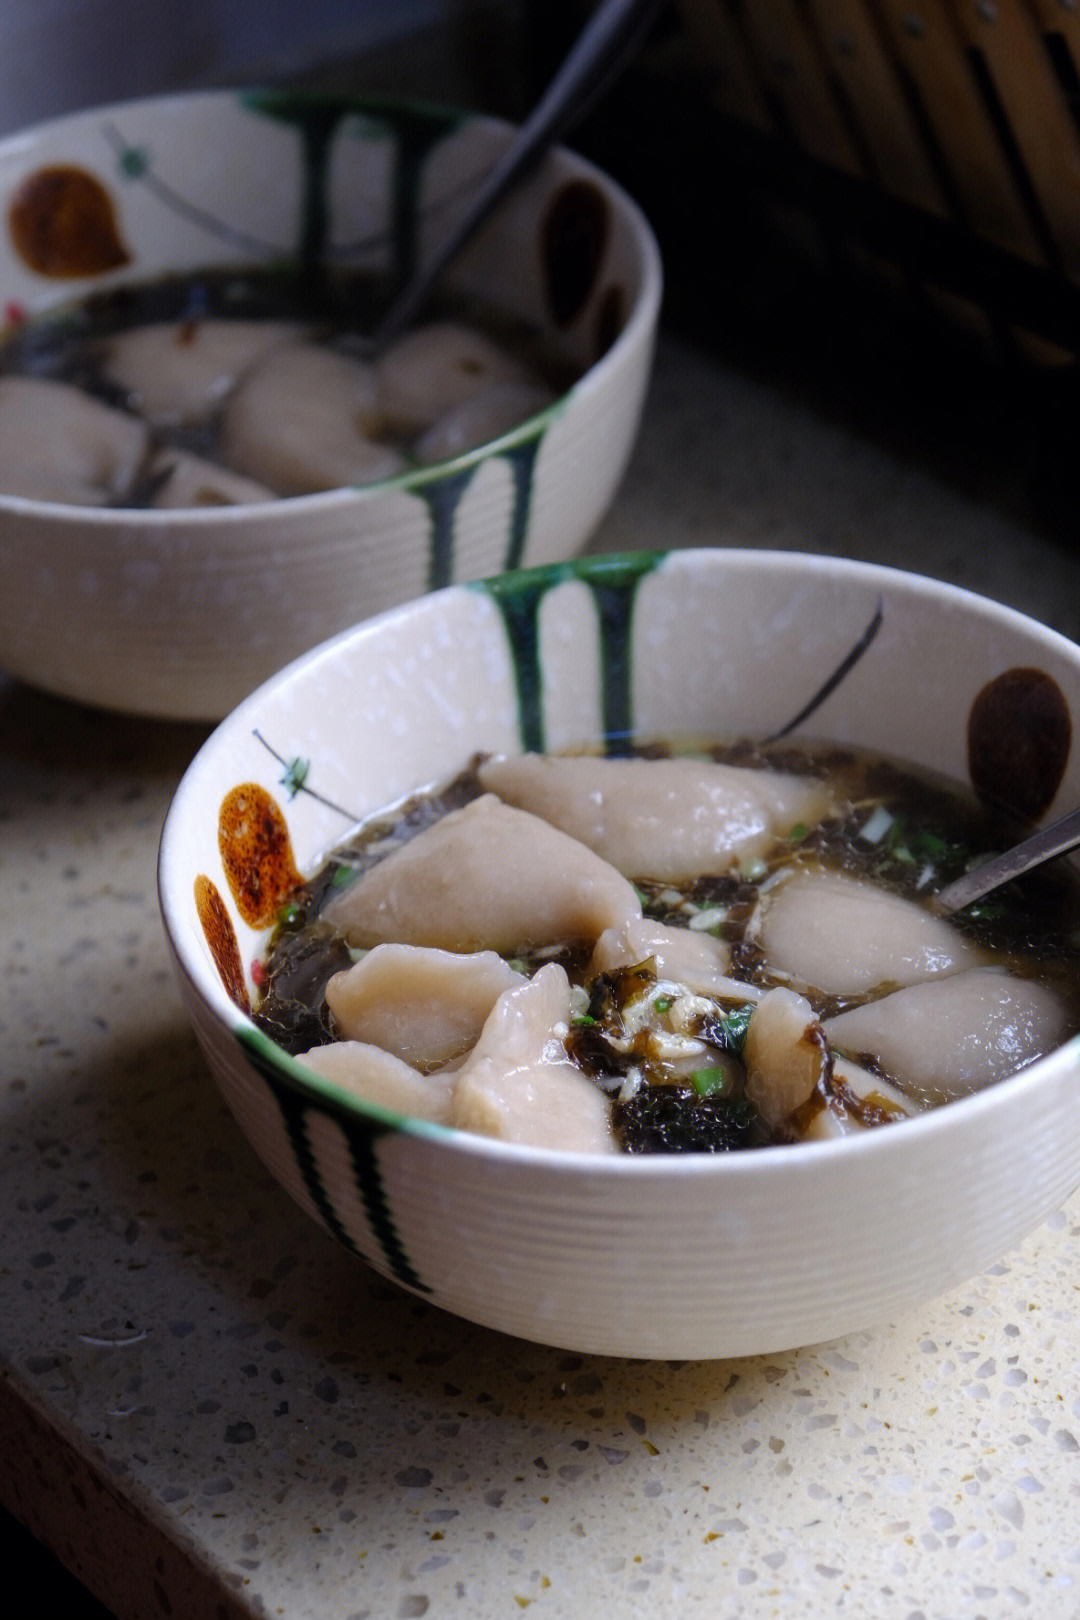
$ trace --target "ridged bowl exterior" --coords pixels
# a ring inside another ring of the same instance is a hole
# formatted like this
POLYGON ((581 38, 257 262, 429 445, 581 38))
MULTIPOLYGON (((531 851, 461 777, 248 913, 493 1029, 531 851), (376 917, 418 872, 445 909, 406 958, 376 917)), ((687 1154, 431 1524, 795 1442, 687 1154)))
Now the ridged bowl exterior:
MULTIPOLYGON (((456 1314, 522 1337, 588 1352, 640 1357, 709 1358, 779 1350, 872 1326, 964 1280, 1005 1252, 1053 1211, 1080 1180, 1080 1135, 1074 1126, 1080 1040, 991 1089, 914 1120, 852 1139, 718 1156, 590 1159, 512 1147, 369 1110, 303 1070, 261 1037, 223 989, 191 895, 197 877, 210 877, 230 904, 217 846, 218 805, 237 782, 256 782, 283 801, 281 758, 308 762, 303 789, 283 808, 299 864, 307 868, 348 829, 339 805, 357 819, 459 768, 475 750, 596 744, 618 724, 636 737, 771 735, 798 713, 852 648, 862 647, 802 727, 808 734, 871 747, 963 778, 971 704, 1004 671, 1036 671, 1056 688, 1069 716, 1080 714, 1080 648, 1018 614, 953 588, 901 573, 835 559, 717 550, 582 561, 437 593, 358 627, 301 660, 243 703, 206 744, 183 780, 163 832, 159 885, 166 928, 193 1026, 231 1109, 267 1165, 300 1204, 382 1273, 456 1314)), ((1080 800, 1080 760, 1070 755, 1048 818, 1080 800)), ((254 957, 261 938, 229 907, 242 960, 254 957)))

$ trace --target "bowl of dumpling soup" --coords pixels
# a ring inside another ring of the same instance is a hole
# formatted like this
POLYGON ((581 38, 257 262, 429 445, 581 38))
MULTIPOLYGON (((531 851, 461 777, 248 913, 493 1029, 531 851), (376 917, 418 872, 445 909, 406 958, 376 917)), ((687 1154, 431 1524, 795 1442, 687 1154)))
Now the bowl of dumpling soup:
POLYGON ((615 1356, 710 1358, 767 1352, 870 1328, 967 1279, 1036 1227, 1080 1181, 1077 873, 1066 859, 952 918, 935 908, 935 893, 990 851, 1080 802, 1080 648, 1020 614, 938 582, 842 559, 718 549, 589 558, 450 587, 379 615, 301 658, 240 704, 194 758, 166 820, 160 856, 160 901, 182 993, 207 1061, 243 1131, 298 1204, 380 1273, 450 1312, 530 1340, 615 1356))
POLYGON ((185 93, 67 115, 0 143, 0 660, 7 671, 62 695, 127 712, 216 720, 285 662, 365 616, 455 581, 573 556, 590 537, 620 482, 643 409, 661 293, 661 264, 652 231, 630 197, 596 168, 563 148, 544 161, 457 259, 413 325, 375 355, 366 339, 390 296, 436 248, 513 132, 502 121, 400 101, 252 90, 185 93))

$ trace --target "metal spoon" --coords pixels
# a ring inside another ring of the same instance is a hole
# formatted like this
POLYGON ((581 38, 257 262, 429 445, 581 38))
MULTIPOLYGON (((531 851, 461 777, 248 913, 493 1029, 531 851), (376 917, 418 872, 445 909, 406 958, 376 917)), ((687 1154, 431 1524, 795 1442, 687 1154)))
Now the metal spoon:
POLYGON ((539 161, 588 106, 635 49, 664 0, 603 0, 587 23, 542 98, 482 182, 472 204, 437 250, 404 288, 393 298, 364 347, 376 355, 415 317, 443 272, 502 199, 539 161))
POLYGON ((989 859, 946 887, 935 896, 933 902, 935 910, 948 914, 958 911, 990 892, 1041 864, 1080 846, 1080 808, 1069 813, 1008 850, 989 859))

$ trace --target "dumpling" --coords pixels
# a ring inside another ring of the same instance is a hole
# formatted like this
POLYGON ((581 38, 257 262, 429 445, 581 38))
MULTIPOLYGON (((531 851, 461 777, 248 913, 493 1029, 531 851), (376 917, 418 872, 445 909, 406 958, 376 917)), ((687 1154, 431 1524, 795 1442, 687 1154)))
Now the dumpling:
POLYGON ((170 449, 159 453, 150 464, 148 482, 153 491, 151 502, 155 508, 188 509, 252 504, 273 500, 273 493, 265 486, 189 452, 170 449))
POLYGON ((329 903, 325 915, 356 946, 369 946, 392 941, 456 951, 492 950, 509 954, 525 947, 572 941, 593 943, 604 930, 641 913, 633 885, 583 845, 538 818, 485 794, 439 820, 367 871, 329 903))
POLYGON ((382 408, 394 430, 409 435, 422 432, 451 410, 458 408, 494 384, 530 382, 531 378, 521 362, 481 332, 455 321, 436 321, 411 330, 386 350, 375 366, 382 408))
POLYGON ((415 444, 416 461, 426 465, 460 455, 509 431, 546 408, 556 398, 550 391, 538 385, 524 382, 501 382, 493 385, 441 415, 415 444))
POLYGON ((952 925, 915 902, 847 874, 807 868, 776 884, 763 899, 756 936, 771 967, 827 994, 863 995, 883 984, 903 986, 984 963, 987 958, 952 925))
POLYGON ((911 1117, 922 1111, 918 1103, 872 1072, 835 1053, 832 1058, 832 1072, 826 1087, 826 1104, 815 1112, 802 1133, 802 1140, 823 1141, 857 1133, 885 1122, 911 1117))
POLYGON ((979 968, 912 986, 826 1019, 823 1026, 832 1045, 855 1058, 870 1055, 897 1084, 929 1103, 943 1103, 1001 1080, 1059 1045, 1068 1031, 1064 1007, 1050 989, 990 967, 979 968))
POLYGON ((808 1000, 788 988, 776 988, 767 992, 757 1003, 750 1015, 742 1057, 747 1071, 746 1095, 772 1130, 783 1125, 797 1109, 809 1101, 828 1071, 828 1044, 808 1000))
POLYGON ((210 318, 144 325, 110 338, 101 365, 106 378, 126 393, 134 410, 157 426, 184 425, 210 416, 241 377, 272 350, 297 336, 302 329, 294 323, 251 320, 210 318))
POLYGON ((527 755, 487 759, 480 767, 481 784, 507 802, 533 812, 587 845, 629 877, 678 883, 728 870, 740 861, 763 854, 776 835, 786 833, 799 823, 817 823, 829 810, 830 796, 825 786, 813 778, 679 757, 660 759, 527 755))
POLYGON ((478 1043, 459 1069, 454 1084, 450 1123, 458 1128, 516 1143, 573 1152, 609 1154, 616 1151, 609 1101, 567 1056, 564 1043, 570 1020, 570 988, 566 973, 558 964, 549 963, 524 985, 501 996, 486 1023, 478 1043))
POLYGON ((286 497, 368 482, 394 475, 405 465, 398 449, 377 439, 384 425, 377 381, 373 367, 323 346, 296 342, 277 349, 251 371, 228 400, 222 418, 222 458, 238 472, 262 482, 286 497))
POLYGON ((299 1057, 299 1061, 314 1072, 361 1100, 406 1116, 444 1124, 449 1123, 454 1074, 423 1074, 400 1058, 374 1045, 353 1041, 341 1041, 317 1046, 299 1057))
POLYGON ((15 376, 0 378, 0 491, 8 495, 67 504, 99 506, 126 498, 148 451, 148 428, 139 420, 67 385, 47 379, 15 376))
POLYGON ((493 951, 460 954, 438 949, 397 944, 376 946, 351 967, 334 975, 326 986, 326 999, 342 1039, 373 1043, 423 1071, 440 1067, 459 1057, 474 1044, 499 995, 525 982, 525 978, 493 951))
POLYGON ((737 983, 726 976, 731 956, 725 943, 711 935, 666 926, 650 918, 634 917, 603 932, 594 947, 586 978, 634 966, 651 957, 655 960, 657 978, 675 981, 700 995, 747 992, 747 1000, 755 993, 751 988, 737 983))

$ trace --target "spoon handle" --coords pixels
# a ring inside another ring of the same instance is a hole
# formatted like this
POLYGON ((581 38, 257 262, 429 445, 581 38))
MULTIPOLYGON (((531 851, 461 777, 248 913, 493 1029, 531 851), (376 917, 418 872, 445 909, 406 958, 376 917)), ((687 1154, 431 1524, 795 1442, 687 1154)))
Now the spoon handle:
POLYGON ((391 303, 369 338, 369 350, 376 354, 414 318, 439 277, 475 231, 481 227, 499 201, 560 138, 639 41, 664 0, 603 0, 591 17, 534 110, 484 178, 471 205, 423 269, 391 303))
POLYGON ((1035 866, 1080 846, 1080 808, 1069 813, 1003 853, 992 857, 939 892, 934 899, 935 909, 949 914, 960 910, 994 889, 1018 877, 1035 866))

